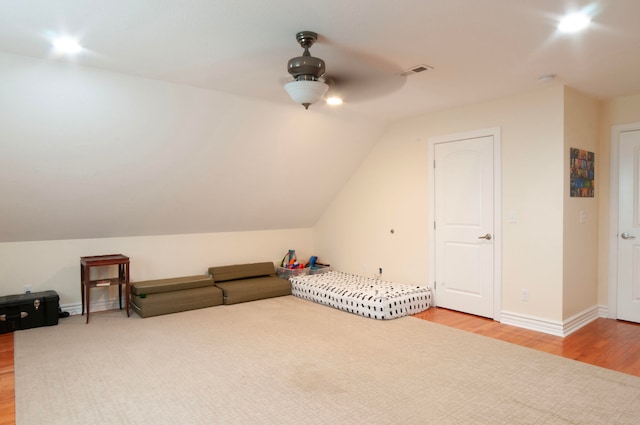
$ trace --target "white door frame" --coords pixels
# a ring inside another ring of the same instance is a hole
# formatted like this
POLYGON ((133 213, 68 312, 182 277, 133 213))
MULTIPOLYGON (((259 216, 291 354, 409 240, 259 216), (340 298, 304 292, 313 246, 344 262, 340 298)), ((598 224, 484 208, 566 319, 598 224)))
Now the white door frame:
POLYGON ((609 198, 610 202, 609 209, 609 237, 608 292, 608 318, 617 319, 618 269, 618 225, 619 203, 619 145, 621 133, 640 130, 640 123, 631 123, 633 124, 616 125, 611 127, 610 148, 610 183, 609 198))
MULTIPOLYGON (((494 247, 494 306, 493 319, 500 322, 501 310, 501 298, 502 282, 501 278, 502 228, 501 174, 501 131, 500 127, 491 128, 428 138, 428 178, 429 182, 428 228, 429 257, 428 264, 428 279, 432 287, 435 280, 435 233, 432 226, 435 221, 435 182, 434 178, 435 144, 492 136, 494 144, 493 156, 494 180, 494 237, 493 241, 494 247)), ((437 296, 433 290, 433 305, 437 306, 437 296)))

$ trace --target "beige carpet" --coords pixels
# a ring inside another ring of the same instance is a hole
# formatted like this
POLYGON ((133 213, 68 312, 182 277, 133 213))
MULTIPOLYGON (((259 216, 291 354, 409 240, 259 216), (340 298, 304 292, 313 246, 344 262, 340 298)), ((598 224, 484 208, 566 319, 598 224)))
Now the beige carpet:
POLYGON ((16 404, 18 425, 66 424, 446 424, 640 424, 640 378, 580 363, 409 317, 388 321, 371 320, 290 296, 143 319, 117 311, 92 315, 89 326, 80 315, 61 320, 59 326, 21 331, 15 333, 16 404))

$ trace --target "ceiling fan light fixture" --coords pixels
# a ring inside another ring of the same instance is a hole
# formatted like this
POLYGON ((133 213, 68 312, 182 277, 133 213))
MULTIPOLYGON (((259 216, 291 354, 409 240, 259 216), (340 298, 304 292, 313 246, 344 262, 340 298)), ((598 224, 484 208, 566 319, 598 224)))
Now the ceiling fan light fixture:
POLYGON ((326 99, 326 103, 333 106, 337 106, 342 104, 343 103, 343 99, 339 97, 335 96, 331 96, 326 99))
POLYGON ((319 101, 326 93, 328 89, 328 85, 324 82, 311 80, 296 80, 285 84, 284 87, 291 99, 295 102, 303 105, 307 110, 310 105, 319 101))

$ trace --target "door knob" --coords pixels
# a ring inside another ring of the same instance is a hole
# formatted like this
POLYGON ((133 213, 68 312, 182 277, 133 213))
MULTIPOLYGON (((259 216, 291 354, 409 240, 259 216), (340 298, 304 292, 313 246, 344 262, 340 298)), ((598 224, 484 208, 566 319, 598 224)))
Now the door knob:
POLYGON ((620 236, 624 239, 626 240, 629 239, 635 239, 635 235, 633 235, 627 232, 623 232, 620 236))
POLYGON ((492 235, 489 233, 488 233, 484 235, 477 238, 480 239, 490 240, 492 239, 492 235))

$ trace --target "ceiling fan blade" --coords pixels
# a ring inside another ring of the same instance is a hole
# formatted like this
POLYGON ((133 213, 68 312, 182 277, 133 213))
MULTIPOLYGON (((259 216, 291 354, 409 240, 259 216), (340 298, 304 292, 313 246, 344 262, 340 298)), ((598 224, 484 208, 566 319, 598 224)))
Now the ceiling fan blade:
POLYGON ((328 78, 329 84, 329 95, 334 95, 341 98, 346 102, 353 103, 355 102, 369 100, 390 94, 400 89, 406 83, 406 77, 398 75, 366 76, 358 75, 335 75, 331 74, 328 78))
POLYGON ((330 47, 324 52, 327 71, 325 77, 330 87, 330 93, 333 92, 340 96, 347 102, 351 103, 381 97, 399 90, 406 83, 406 76, 401 76, 402 68, 388 61, 370 54, 356 51, 328 43, 330 47))

